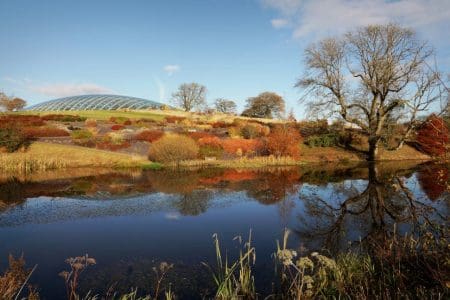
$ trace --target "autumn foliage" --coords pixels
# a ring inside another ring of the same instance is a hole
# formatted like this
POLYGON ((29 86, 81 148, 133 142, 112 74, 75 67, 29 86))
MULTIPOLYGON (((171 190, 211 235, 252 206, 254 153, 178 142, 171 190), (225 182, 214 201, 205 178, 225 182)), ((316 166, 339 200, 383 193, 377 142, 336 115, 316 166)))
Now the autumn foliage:
POLYGON ((445 153, 446 149, 446 145, 449 140, 449 131, 443 119, 433 114, 431 115, 419 129, 417 133, 417 142, 421 150, 433 156, 441 156, 445 153))
POLYGON ((198 157, 199 148, 195 141, 191 138, 184 135, 171 134, 164 136, 160 139, 152 144, 149 153, 149 158, 154 161, 161 162, 179 162, 185 160, 194 159, 198 157))
POLYGON ((263 144, 261 140, 255 139, 245 139, 237 138, 235 139, 224 139, 221 143, 223 148, 226 153, 239 156, 243 155, 258 154, 263 148, 263 144))
POLYGON ((151 143, 156 141, 161 138, 164 134, 164 132, 160 130, 145 130, 136 134, 134 137, 135 140, 151 142, 151 143))
POLYGON ((295 158, 299 158, 300 152, 299 145, 301 141, 301 137, 298 131, 293 128, 285 126, 278 126, 273 128, 271 132, 267 138, 267 144, 266 146, 269 154, 277 156, 289 156, 295 158))
POLYGON ((39 127, 25 127, 21 130, 24 135, 29 138, 50 137, 59 137, 70 136, 69 132, 63 129, 58 128, 54 127, 43 126, 39 127))
POLYGON ((449 178, 449 171, 447 167, 440 165, 428 165, 419 170, 418 177, 419 182, 422 189, 425 193, 429 199, 433 201, 436 200, 446 191, 449 178))

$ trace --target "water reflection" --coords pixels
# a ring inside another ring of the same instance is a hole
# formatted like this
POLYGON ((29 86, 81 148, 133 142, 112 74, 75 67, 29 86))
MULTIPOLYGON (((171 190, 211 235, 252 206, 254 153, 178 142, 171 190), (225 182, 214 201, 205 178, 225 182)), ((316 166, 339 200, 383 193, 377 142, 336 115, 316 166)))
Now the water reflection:
MULTIPOLYGON (((264 278, 265 270, 274 269, 270 256, 284 228, 291 228, 296 234, 292 240, 292 248, 327 251, 333 254, 348 248, 369 251, 374 242, 380 243, 392 234, 416 233, 422 224, 447 222, 450 199, 448 165, 397 163, 391 164, 344 166, 322 165, 297 168, 281 168, 257 170, 207 169, 188 171, 125 171, 119 172, 84 170, 72 174, 48 173, 25 178, 3 177, 0 182, 0 267, 4 266, 8 254, 25 252, 28 262, 40 264, 36 280, 47 298, 57 298, 64 290, 56 275, 65 258, 88 252, 100 262, 86 279, 85 285, 97 292, 118 281, 123 291, 137 285, 145 291, 151 285, 142 274, 151 274, 151 265, 160 260, 174 261, 180 283, 177 294, 190 297, 200 290, 208 290, 212 285, 200 264, 208 260, 214 255, 210 238, 212 233, 219 233, 227 249, 234 249, 233 236, 246 233, 252 227, 258 252, 256 284, 269 287, 271 278, 264 278), (55 285, 62 289, 52 290, 55 285)), ((175 283, 178 279, 175 275, 171 280, 175 283)))

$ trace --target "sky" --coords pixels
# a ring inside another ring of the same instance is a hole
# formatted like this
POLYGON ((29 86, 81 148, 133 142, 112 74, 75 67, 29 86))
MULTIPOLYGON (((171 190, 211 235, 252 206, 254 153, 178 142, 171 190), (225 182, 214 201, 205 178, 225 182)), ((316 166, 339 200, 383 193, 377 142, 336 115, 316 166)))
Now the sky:
POLYGON ((31 104, 71 95, 108 93, 139 97, 170 104, 171 95, 181 83, 198 82, 208 87, 207 100, 211 105, 216 98, 233 99, 242 111, 247 98, 265 91, 273 91, 284 97, 288 110, 293 108, 298 119, 308 117, 305 108, 298 102, 302 91, 293 86, 303 73, 303 50, 310 44, 324 37, 338 35, 360 26, 393 22, 413 28, 436 49, 438 68, 445 73, 450 73, 450 0, 401 0, 395 1, 373 0, 181 0, 144 1, 82 0, 72 1, 60 0, 0 0, 0 91, 26 100, 31 104))

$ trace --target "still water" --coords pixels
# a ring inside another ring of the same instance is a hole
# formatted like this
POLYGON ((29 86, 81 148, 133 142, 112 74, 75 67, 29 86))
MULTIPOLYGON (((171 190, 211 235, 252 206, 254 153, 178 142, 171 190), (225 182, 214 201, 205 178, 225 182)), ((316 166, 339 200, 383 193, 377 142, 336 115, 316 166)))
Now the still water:
POLYGON ((209 271, 202 263, 214 265, 215 255, 212 234, 217 233, 223 248, 231 259, 239 250, 238 236, 247 237, 250 231, 257 255, 255 269, 257 291, 270 294, 274 265, 272 254, 276 249, 276 241, 281 239, 285 227, 291 231, 289 243, 292 248, 304 251, 318 251, 332 255, 350 249, 363 252, 362 244, 364 240, 395 231, 399 234, 414 233, 424 221, 447 224, 450 203, 448 166, 397 162, 372 166, 343 166, 321 165, 305 167, 252 170, 140 171, 74 170, 67 172, 45 173, 22 177, 0 175, 0 271, 7 267, 9 253, 19 257, 23 253, 28 266, 38 266, 30 281, 37 285, 42 299, 63 299, 65 295, 64 281, 57 274, 68 268, 64 262, 66 258, 88 254, 97 260, 97 264, 86 270, 82 275, 80 291, 104 294, 109 287, 122 293, 136 287, 143 293, 151 291, 154 284, 153 267, 164 261, 174 264, 174 269, 169 272, 168 281, 179 298, 190 299, 211 295, 214 287, 209 271))

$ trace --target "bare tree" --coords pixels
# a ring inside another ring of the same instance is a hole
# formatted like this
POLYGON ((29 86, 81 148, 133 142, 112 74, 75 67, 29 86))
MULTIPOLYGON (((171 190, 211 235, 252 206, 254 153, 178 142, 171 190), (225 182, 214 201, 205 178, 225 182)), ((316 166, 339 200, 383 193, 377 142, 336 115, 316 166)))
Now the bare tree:
POLYGON ((7 111, 15 111, 23 109, 26 105, 28 103, 24 100, 20 98, 14 97, 9 97, 3 93, 0 93, 0 108, 2 108, 7 111))
POLYGON ((235 102, 231 100, 221 98, 217 98, 219 99, 216 99, 214 105, 215 105, 215 109, 219 112, 228 114, 232 114, 236 113, 236 109, 237 107, 235 102))
POLYGON ((199 109, 206 105, 206 87, 197 83, 186 83, 179 86, 178 90, 172 95, 174 103, 185 110, 186 112, 190 111, 195 108, 199 109))
POLYGON ((380 141, 384 134, 388 120, 404 124, 405 128, 396 148, 400 148, 413 130, 419 123, 417 119, 420 112, 427 110, 432 103, 438 100, 443 96, 438 72, 426 62, 433 57, 434 51, 426 42, 418 40, 414 31, 394 24, 387 25, 372 25, 352 31, 341 37, 325 39, 307 48, 305 52, 306 72, 305 76, 298 81, 297 86, 304 88, 303 101, 308 102, 312 111, 335 113, 347 122, 358 126, 368 138, 369 147, 368 152, 368 161, 376 160, 380 141))

